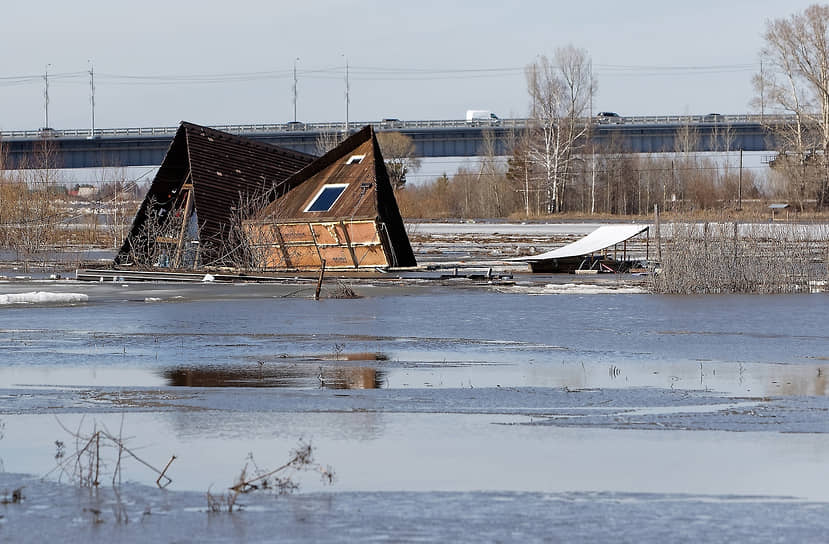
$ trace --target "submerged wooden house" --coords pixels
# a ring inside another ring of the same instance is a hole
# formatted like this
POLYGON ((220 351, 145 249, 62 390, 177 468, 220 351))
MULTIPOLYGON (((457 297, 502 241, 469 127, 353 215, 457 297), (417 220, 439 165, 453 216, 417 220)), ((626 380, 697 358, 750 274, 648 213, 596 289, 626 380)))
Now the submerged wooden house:
POLYGON ((206 265, 233 265, 240 260, 238 252, 242 238, 242 220, 289 190, 298 180, 288 181, 294 174, 314 161, 315 157, 191 123, 182 122, 133 222, 129 233, 115 259, 115 265, 121 267, 191 269, 206 265))
POLYGON ((395 198, 378 142, 371 126, 367 126, 285 181, 291 189, 244 224, 252 267, 262 270, 314 270, 322 267, 338 269, 405 267, 415 266, 416 262, 395 198))

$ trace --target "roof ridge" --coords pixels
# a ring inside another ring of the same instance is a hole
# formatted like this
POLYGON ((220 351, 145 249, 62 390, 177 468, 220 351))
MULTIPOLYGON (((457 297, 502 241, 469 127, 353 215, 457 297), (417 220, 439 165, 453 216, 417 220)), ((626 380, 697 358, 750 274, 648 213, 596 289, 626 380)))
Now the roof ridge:
POLYGON ((246 136, 239 135, 202 125, 186 121, 180 121, 180 128, 184 128, 185 132, 196 131, 201 131, 232 142, 239 145, 254 147, 272 153, 294 154, 299 157, 307 157, 316 158, 312 155, 277 145, 259 141, 246 136))

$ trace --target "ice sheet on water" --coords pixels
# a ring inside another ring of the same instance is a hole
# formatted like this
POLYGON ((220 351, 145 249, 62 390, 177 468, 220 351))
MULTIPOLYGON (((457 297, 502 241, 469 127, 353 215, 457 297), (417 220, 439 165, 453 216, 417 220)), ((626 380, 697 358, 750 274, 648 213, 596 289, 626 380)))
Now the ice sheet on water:
POLYGON ((0 305, 21 304, 59 304, 83 302, 88 301, 88 295, 77 293, 61 293, 41 291, 6 294, 0 294, 0 305))
POLYGON ((104 485, 94 493, 81 493, 77 487, 20 474, 0 473, 0 487, 11 490, 22 486, 23 501, 7 505, 0 521, 0 532, 7 542, 107 541, 124 543, 165 542, 359 542, 363 541, 472 542, 667 542, 676 541, 719 542, 823 542, 829 504, 799 501, 784 497, 602 492, 533 493, 502 491, 452 492, 362 492, 338 493, 336 487, 325 493, 303 493, 277 497, 261 492, 246 494, 239 502, 241 512, 208 514, 204 491, 191 492, 125 483, 116 490, 104 485))
POLYGON ((586 283, 582 284, 570 283, 551 283, 544 285, 520 285, 501 287, 498 288, 499 291, 518 294, 537 295, 567 294, 578 295, 619 294, 641 294, 649 292, 644 288, 636 285, 630 285, 611 283, 604 284, 594 283, 586 283))

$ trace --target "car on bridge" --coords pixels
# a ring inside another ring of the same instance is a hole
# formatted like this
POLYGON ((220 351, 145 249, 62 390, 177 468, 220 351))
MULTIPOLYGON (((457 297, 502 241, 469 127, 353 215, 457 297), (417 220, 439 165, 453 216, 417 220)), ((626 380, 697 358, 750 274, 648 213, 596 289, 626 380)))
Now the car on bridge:
POLYGON ((601 124, 623 124, 625 119, 615 112, 599 112, 596 116, 597 122, 601 124))
POLYGON ((403 122, 397 118, 383 118, 381 122, 381 128, 400 128, 403 126, 403 122))

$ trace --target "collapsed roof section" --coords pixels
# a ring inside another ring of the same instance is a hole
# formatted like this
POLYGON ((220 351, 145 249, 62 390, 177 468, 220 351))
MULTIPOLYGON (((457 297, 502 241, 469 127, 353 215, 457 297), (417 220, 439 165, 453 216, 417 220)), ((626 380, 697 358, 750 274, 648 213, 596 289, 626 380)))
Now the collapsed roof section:
POLYGON ((540 254, 513 258, 508 261, 528 262, 533 272, 564 272, 577 273, 600 272, 624 272, 632 266, 633 262, 628 260, 627 241, 650 229, 649 225, 634 225, 609 225, 601 226, 583 238, 559 248, 540 254), (614 248, 619 244, 624 244, 622 260, 617 260, 615 250, 612 260, 602 255, 607 249, 614 248))
POLYGON ((115 265, 166 266, 177 268, 193 267, 199 264, 221 264, 231 260, 234 249, 234 223, 241 227, 241 221, 247 213, 258 210, 293 186, 287 179, 314 160, 314 156, 266 144, 187 122, 182 122, 135 218, 129 233, 115 260, 115 265))
POLYGON ((416 261, 395 198, 378 142, 371 126, 367 126, 286 181, 293 189, 244 224, 253 267, 266 270, 313 270, 322 267, 345 269, 416 266, 416 261))
POLYGON ((514 261, 530 262, 583 256, 598 252, 614 246, 649 230, 649 225, 606 225, 599 227, 583 238, 559 248, 541 254, 514 258, 509 260, 514 261))

